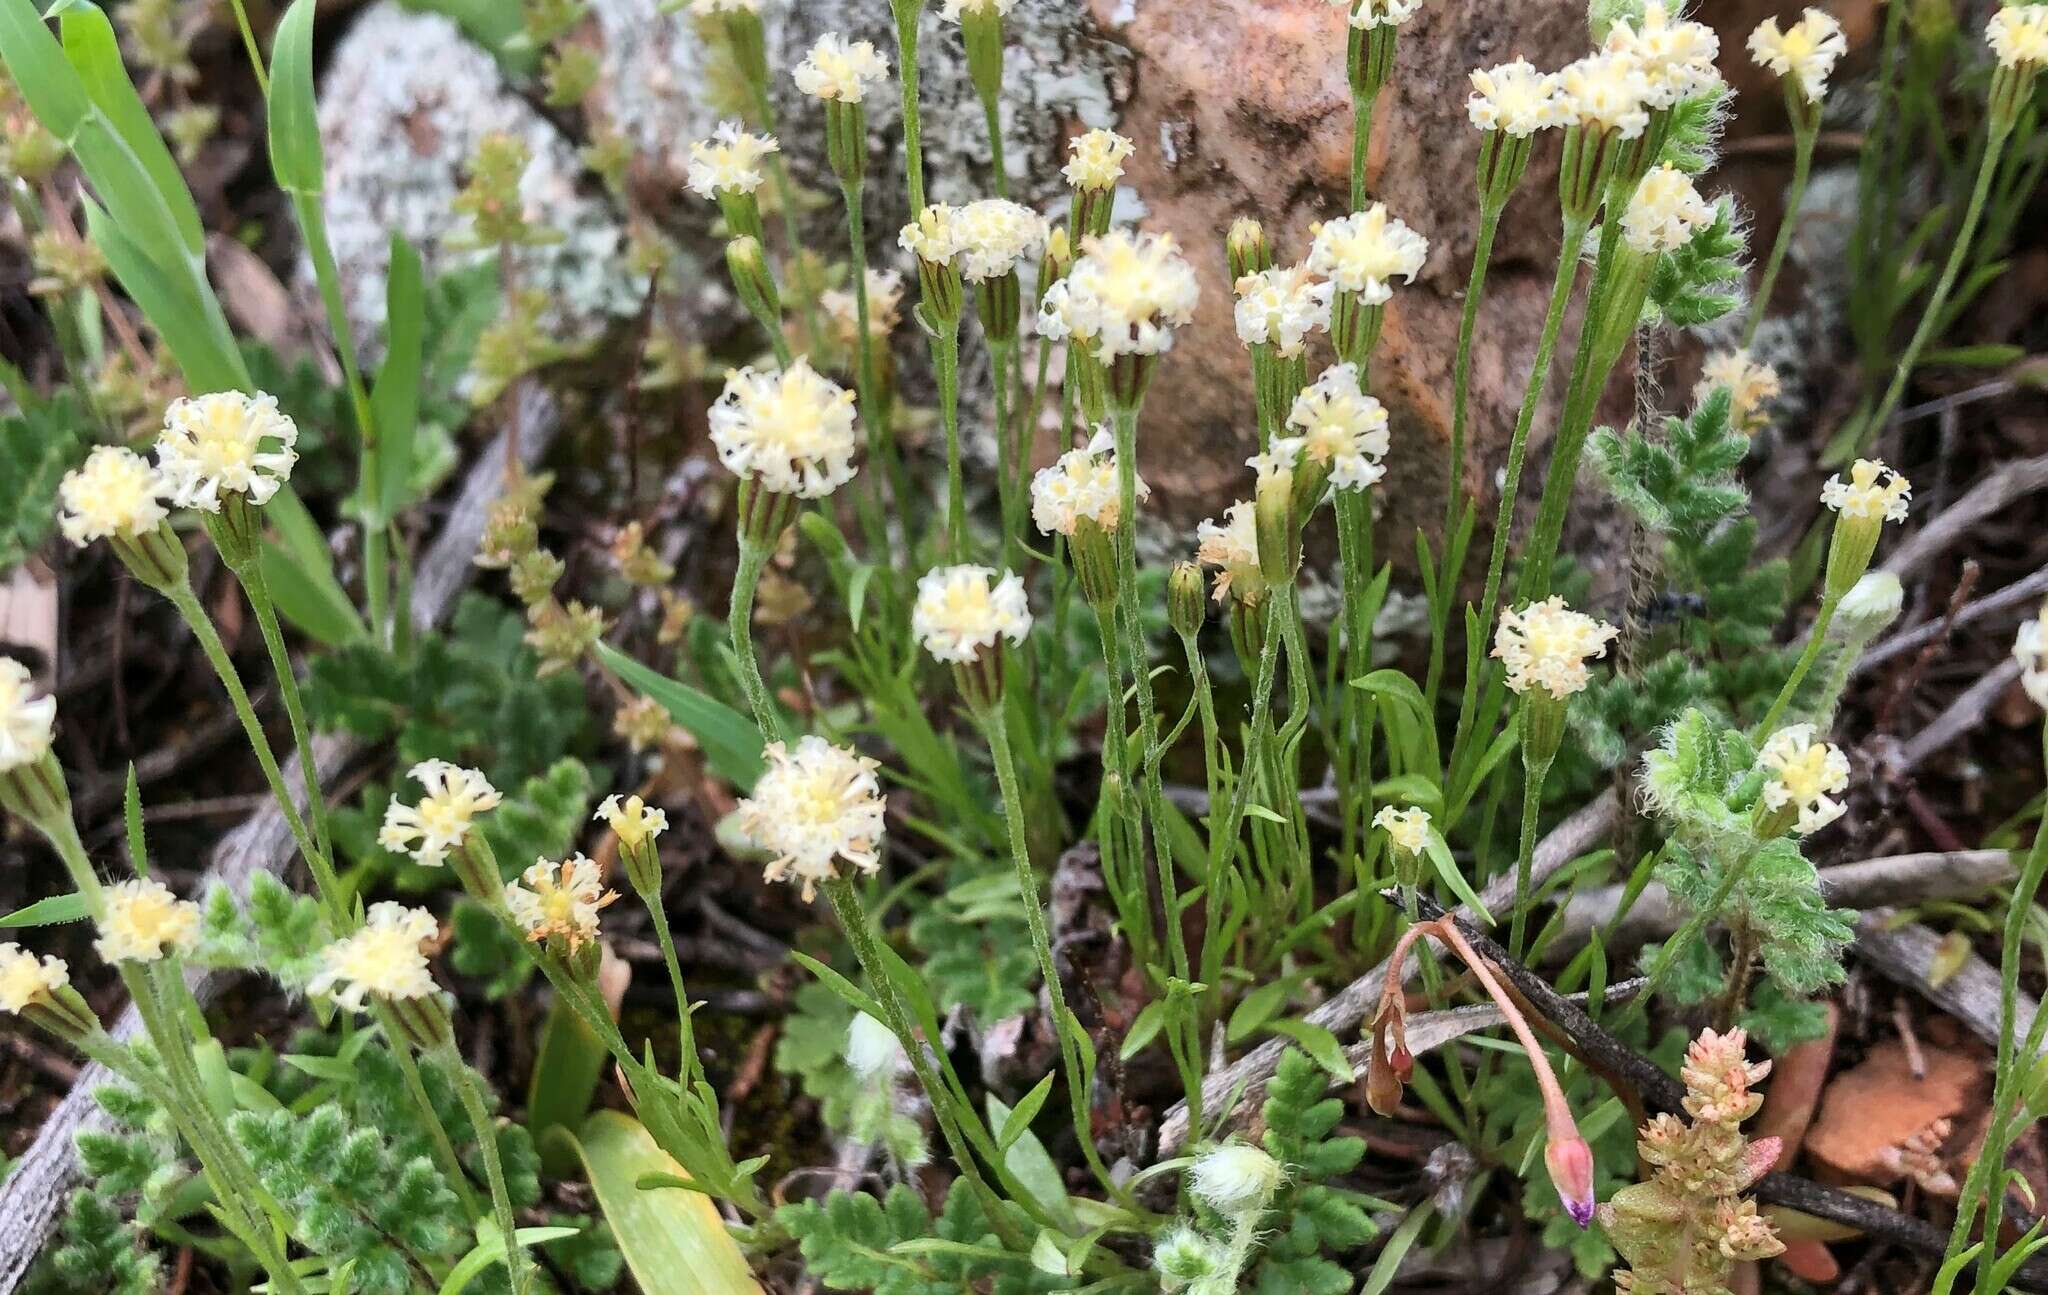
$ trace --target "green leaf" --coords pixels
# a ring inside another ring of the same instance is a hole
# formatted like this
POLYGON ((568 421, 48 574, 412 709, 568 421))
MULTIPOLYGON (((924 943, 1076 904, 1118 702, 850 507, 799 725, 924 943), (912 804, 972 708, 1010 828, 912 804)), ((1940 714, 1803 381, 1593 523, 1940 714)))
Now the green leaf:
POLYGON ((1271 980, 1253 989, 1241 999, 1232 1013, 1226 1031, 1225 1043, 1234 1045, 1253 1035, 1284 1008, 1289 998, 1301 982, 1302 977, 1290 976, 1271 980))
MULTIPOLYGON (((1047 1215, 1069 1233, 1081 1230, 1064 1186, 1063 1178, 1057 1166, 1038 1138, 1025 1129, 1003 1153, 1005 1166, 1023 1188, 1030 1193, 1047 1215)), ((984 1094, 990 1127, 1006 1128, 1011 1112, 994 1094, 984 1094)))
POLYGON ((1021 1099, 1004 1120, 998 1133, 997 1144, 999 1150, 1006 1151, 1029 1131, 1030 1124, 1044 1105, 1056 1075, 1050 1071, 1021 1099))
MULTIPOLYGON (((128 75, 111 22, 96 6, 82 6, 64 15, 59 24, 65 56, 77 72, 88 96, 147 174, 164 209, 171 220, 188 257, 201 258, 204 254, 204 229, 181 170, 128 75)), ((168 246, 161 251, 166 259, 175 253, 168 246)))
POLYGON ((1339 1083, 1351 1083, 1356 1073, 1348 1060, 1343 1046, 1332 1032, 1324 1027, 1305 1020, 1282 1020, 1274 1022, 1268 1027, 1272 1032, 1293 1040, 1308 1054, 1311 1059, 1339 1083))
POLYGON ((387 285, 386 356, 370 397, 377 431, 380 480, 375 485, 376 503, 374 519, 388 522, 411 501, 412 467, 423 377, 426 289, 420 253, 396 231, 391 237, 387 285))
POLYGON ((663 676, 604 643, 596 645, 599 659, 628 685, 642 692, 669 711, 672 718, 698 741, 713 769, 743 791, 751 787, 764 768, 761 735, 752 721, 734 709, 681 682, 663 676))
POLYGON ((879 1021, 888 1019, 880 1005, 846 977, 831 967, 799 951, 792 950, 791 957, 813 973, 830 990, 857 1011, 864 1013, 879 1021))
POLYGON ((542 1029, 527 1096, 527 1122, 540 1151, 544 1168, 553 1176, 562 1177, 573 1169, 573 1157, 563 1153, 560 1141, 546 1136, 553 1129, 571 1130, 584 1120, 611 1054, 568 1001, 557 995, 551 1002, 542 1029))
POLYGON ((1137 1055, 1157 1037, 1165 1022, 1167 1005, 1165 1000, 1156 1000, 1143 1007, 1119 1047, 1120 1060, 1127 1062, 1137 1055))
POLYGON ((89 915, 88 898, 82 893, 73 893, 47 897, 0 917, 0 929, 25 928, 68 923, 83 920, 89 915))
POLYGON ((143 250, 145 244, 132 237, 119 217, 89 198, 82 199, 89 237, 99 246, 119 284, 145 315, 171 353, 190 390, 205 392, 247 389, 246 368, 208 287, 203 298, 194 291, 189 275, 168 272, 143 250))
POLYGON ((367 631, 348 598, 334 581, 331 570, 308 569, 285 547, 266 543, 260 551, 261 572, 280 615, 306 634, 328 647, 340 647, 367 637, 367 631))
POLYGON ((273 173, 278 186, 288 194, 315 195, 324 189, 323 155, 317 120, 313 59, 313 39, 317 0, 295 0, 277 25, 273 39, 268 105, 268 142, 273 173))
POLYGON ((711 1200, 700 1193, 671 1190, 641 1191, 636 1183, 649 1174, 683 1177, 681 1166, 660 1150, 640 1123, 619 1112, 599 1111, 586 1121, 574 1142, 600 1206, 643 1295, 760 1295, 761 1290, 711 1200))
POLYGON ((1464 877, 1441 834, 1431 827, 1425 853, 1437 874, 1467 908, 1489 925, 1494 925, 1494 920, 1478 894, 1464 877))

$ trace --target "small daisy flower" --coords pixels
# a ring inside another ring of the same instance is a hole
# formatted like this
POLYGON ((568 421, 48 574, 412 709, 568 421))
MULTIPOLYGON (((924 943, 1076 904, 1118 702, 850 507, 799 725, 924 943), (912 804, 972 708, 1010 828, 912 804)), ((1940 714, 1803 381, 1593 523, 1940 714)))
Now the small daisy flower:
POLYGON ((2021 681, 2028 695, 2040 706, 2048 709, 2048 605, 2040 614, 2021 625, 2017 633, 2012 651, 2022 670, 2021 681))
POLYGON ((436 759, 417 763, 409 773, 426 790, 416 806, 407 806, 394 799, 388 806, 378 837, 379 845, 390 852, 407 854, 423 866, 442 866, 448 853, 463 843, 477 815, 496 808, 503 800, 481 772, 436 759))
POLYGON ((766 180, 762 163, 770 155, 779 152, 779 143, 773 136, 749 134, 739 121, 721 122, 710 139, 691 143, 686 184, 699 197, 712 198, 722 191, 751 194, 766 180))
POLYGON ((289 477, 297 457, 294 448, 299 433, 294 422, 280 411, 274 397, 262 393, 253 397, 231 391, 178 399, 168 409, 155 448, 158 470, 172 503, 206 512, 219 512, 224 494, 243 494, 255 505, 265 504, 289 477))
POLYGON ((1832 15, 1808 7, 1801 18, 1782 31, 1775 17, 1766 17, 1748 37, 1748 50, 1756 63, 1783 78, 1796 79, 1807 101, 1818 104, 1824 97, 1831 72, 1848 47, 1840 24, 1832 15))
POLYGON ((1271 268, 1236 280, 1235 326, 1241 341, 1248 346, 1271 345, 1281 357, 1292 358, 1301 354, 1310 333, 1329 330, 1334 284, 1318 278, 1304 265, 1271 268))
POLYGON ((1559 701, 1584 689, 1591 678, 1586 662, 1605 655, 1608 642, 1619 634, 1616 627, 1570 609, 1558 595, 1518 611, 1504 610, 1491 654, 1506 665, 1508 688, 1520 695, 1537 688, 1559 701))
POLYGON ((606 823, 624 846, 634 847, 657 837, 668 828, 665 811, 648 806, 640 796, 634 795, 623 798, 613 793, 602 802, 593 818, 606 823))
POLYGON ((990 16, 1001 17, 1007 16, 1016 5, 1017 0, 945 0, 939 16, 945 21, 959 23, 969 16, 982 17, 990 16))
POLYGON ((41 958, 11 942, 0 945, 0 1013, 19 1014, 35 1003, 45 1000, 69 984, 68 967, 64 961, 50 955, 41 958))
POLYGON ((1649 171, 1642 179, 1621 220, 1625 241, 1636 252, 1647 255, 1672 252, 1688 243, 1697 231, 1714 222, 1715 210, 1700 197, 1690 177, 1667 162, 1649 171))
POLYGON ((599 911, 618 900, 617 893, 606 888, 596 863, 579 854, 557 864, 542 858, 523 872, 519 882, 506 884, 504 898, 513 918, 531 941, 544 942, 560 937, 572 954, 598 937, 599 911))
POLYGON ((885 803, 876 773, 877 762, 848 749, 836 747, 816 735, 807 735, 792 750, 780 742, 768 744, 764 752, 767 766, 749 798, 740 801, 735 811, 737 827, 745 841, 776 856, 764 870, 767 881, 798 880, 806 903, 814 897, 817 883, 840 878, 843 864, 868 875, 880 870, 879 848, 884 831, 885 803))
POLYGON ((910 1060, 899 1039, 887 1025, 866 1012, 856 1012, 848 1027, 843 1056, 846 1065, 864 1085, 891 1083, 910 1066, 910 1060))
POLYGON ((1562 124, 1565 111, 1560 99, 1559 77, 1541 72, 1525 59, 1519 58, 1488 69, 1474 69, 1469 75, 1473 91, 1467 102, 1468 117, 1475 128, 1491 131, 1497 130, 1516 138, 1526 138, 1539 130, 1562 124))
POLYGON ((1040 332, 1054 339, 1073 336, 1089 339, 1101 361, 1108 364, 1120 355, 1159 355, 1172 347, 1175 330, 1190 323, 1199 297, 1199 283, 1172 236, 1119 229, 1083 240, 1082 251, 1066 278, 1047 292, 1041 308, 1040 332))
POLYGON ((1428 241, 1389 213, 1384 204, 1375 203, 1365 210, 1316 225, 1307 268, 1330 279, 1338 290, 1355 294, 1367 305, 1385 304, 1392 296, 1391 281, 1397 275, 1412 283, 1423 266, 1428 254, 1428 241))
POLYGON ((1716 388, 1726 388, 1731 396, 1730 414, 1731 424, 1744 435, 1752 435, 1769 425, 1769 405, 1781 394, 1782 384, 1774 369, 1751 359, 1748 351, 1736 350, 1716 353, 1706 361, 1694 392, 1695 400, 1703 400, 1716 388))
POLYGON ((709 413, 710 435, 722 463, 737 476, 756 478, 770 492, 812 499, 824 497, 851 480, 855 473, 853 457, 859 445, 854 394, 816 372, 805 358, 798 358, 789 368, 778 370, 744 368, 729 372, 723 392, 709 413))
POLYGON ((1879 460, 1859 459, 1852 464, 1849 480, 1845 482, 1839 473, 1831 478, 1823 487, 1822 502, 1848 520, 1869 523, 1905 521, 1911 496, 1911 486, 1908 480, 1879 460))
POLYGON ((1197 531, 1197 560, 1203 564, 1217 568, 1212 590, 1213 599, 1220 603, 1233 594, 1248 605, 1257 603, 1264 595, 1266 584, 1259 561, 1255 505, 1249 501, 1240 501, 1227 508, 1221 525, 1212 519, 1203 521, 1197 531))
POLYGON ((1386 475, 1381 460, 1390 448, 1389 417, 1379 401, 1362 390, 1356 365, 1347 362, 1331 367, 1297 397, 1286 424, 1297 432, 1303 456, 1329 468, 1331 485, 1338 489, 1363 489, 1374 485, 1386 475))
POLYGON ((1722 83, 1715 61, 1719 53, 1719 36, 1709 25, 1684 19, 1661 0, 1648 0, 1639 23, 1620 18, 1611 26, 1604 48, 1610 54, 1631 60, 1644 78, 1648 91, 1645 101, 1653 108, 1670 108, 1682 100, 1704 93, 1722 83))
POLYGON ((153 879, 132 879, 110 886, 104 891, 104 908, 96 923, 98 936, 93 947, 100 957, 109 962, 154 962, 169 953, 185 953, 196 947, 200 936, 201 916, 199 905, 178 899, 167 887, 153 879))
POLYGON ((1061 170, 1071 188, 1083 191, 1103 191, 1113 186, 1123 176, 1123 163, 1133 155, 1135 146, 1132 141, 1112 130, 1095 129, 1078 136, 1069 144, 1069 159, 1061 170))
POLYGON ((1800 723, 1776 731, 1759 752, 1759 763, 1771 773, 1761 792, 1763 804, 1773 810, 1792 808, 1797 811, 1796 831, 1803 835, 1817 831, 1842 816, 1846 807, 1834 798, 1847 789, 1851 770, 1846 756, 1833 744, 1815 740, 1815 726, 1800 723))
POLYGON ((1226 1217, 1234 1218, 1264 1209, 1285 1178, 1284 1166, 1263 1150, 1249 1143, 1229 1142, 1210 1150, 1196 1159, 1189 1173, 1189 1185, 1193 1194, 1207 1206, 1226 1217))
POLYGON ((422 944, 438 935, 438 922, 428 911, 387 901, 370 906, 365 926, 319 951, 319 969, 306 988, 312 997, 328 996, 336 1003, 356 1012, 366 1010, 368 996, 391 1001, 415 999, 432 995, 436 989, 422 944))
POLYGON ((888 77, 888 65, 867 40, 850 41, 840 33, 827 33, 820 38, 792 74, 799 91, 822 100, 860 104, 868 89, 888 77))
POLYGON ((0 658, 0 774, 40 760, 50 750, 57 707, 56 699, 48 696, 33 696, 31 672, 13 658, 0 658))
POLYGON ((59 485, 59 527, 66 538, 79 547, 101 538, 130 538, 155 529, 168 514, 159 497, 166 488, 161 475, 140 455, 124 447, 100 446, 93 449, 81 466, 65 475, 59 485))
POLYGON ((2001 67, 2015 70, 2040 68, 2048 64, 2048 9, 2039 4, 2007 3, 1992 16, 1986 28, 1987 42, 2001 67))
POLYGON ((1634 59, 1611 53, 1601 53, 1584 57, 1566 66, 1559 74, 1559 108, 1563 124, 1614 134, 1627 141, 1639 137, 1648 126, 1647 106, 1652 93, 1649 81, 1634 59))
MULTIPOLYGON (((1120 523, 1121 495, 1113 436, 1106 424, 1095 431, 1086 446, 1068 450, 1055 463, 1035 473, 1031 487, 1033 520, 1042 533, 1072 536, 1080 522, 1089 521, 1105 532, 1115 531, 1120 523)), ((1149 497, 1149 488, 1140 478, 1136 485, 1136 498, 1141 501, 1149 497)))
POLYGON ((1043 217, 1023 205, 1003 199, 984 199, 967 204, 954 214, 951 233, 957 250, 959 272, 968 282, 983 282, 1016 272, 1023 264, 1034 263, 1046 240, 1049 225, 1043 217))
POLYGON ((912 623, 913 634, 937 661, 964 664, 973 662, 1001 641, 1019 645, 1026 637, 1033 623, 1021 577, 1008 571, 1000 574, 985 566, 958 565, 933 569, 920 578, 912 623))
POLYGON ((1429 846, 1432 819, 1427 811, 1418 807, 1398 809, 1390 805, 1380 808, 1373 820, 1373 826, 1385 831, 1393 845, 1411 855, 1420 856, 1429 846))
POLYGON ((1423 0, 1330 0, 1330 3, 1350 9, 1350 26, 1362 30, 1370 30, 1383 26, 1399 26, 1404 24, 1420 10, 1423 0))
POLYGON ((899 245, 918 259, 936 265, 950 264, 962 247, 962 231, 959 224, 959 209, 949 204, 935 203, 926 206, 913 221, 903 227, 899 235, 899 245))

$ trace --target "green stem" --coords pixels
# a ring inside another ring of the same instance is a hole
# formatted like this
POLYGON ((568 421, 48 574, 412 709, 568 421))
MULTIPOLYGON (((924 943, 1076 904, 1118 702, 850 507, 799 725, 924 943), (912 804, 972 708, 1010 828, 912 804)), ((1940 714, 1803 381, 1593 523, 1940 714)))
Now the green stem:
MULTIPOLYGON (((1741 348, 1745 353, 1751 348, 1767 312, 1776 282, 1788 253, 1808 184, 1817 135, 1818 113, 1805 114, 1795 100, 1792 111, 1795 142, 1794 167, 1782 220, 1758 282, 1749 318, 1742 335, 1741 348)), ((1788 81, 1787 96, 1797 96, 1801 93, 1788 81)))
POLYGON ((1366 203, 1366 176, 1376 100, 1376 95, 1366 96, 1353 94, 1354 126, 1351 157, 1350 209, 1354 212, 1363 210, 1366 203))
POLYGON ((237 572, 254 612, 279 685, 280 695, 299 754, 311 825, 323 857, 331 860, 333 853, 324 800, 306 712, 280 622, 259 563, 251 563, 246 572, 237 572))
POLYGON ((964 496, 964 479, 958 413, 958 382, 959 344, 956 328, 941 328, 930 336, 930 345, 940 397, 940 411, 946 451, 948 552, 950 560, 957 563, 968 561, 964 496))
POLYGON ((441 1051, 440 1061, 450 1073, 459 1097, 475 1130, 479 1153, 483 1161, 497 1225, 501 1233, 508 1276, 515 1295, 523 1295, 530 1287, 531 1273, 516 1239, 517 1223, 510 1200, 491 1116, 473 1074, 451 1045, 441 1051))
POLYGON ((408 1094, 428 1135, 433 1157, 444 1176, 461 1197, 467 1213, 474 1217, 477 1209, 469 1178, 452 1141, 442 1124, 415 1058, 405 1040, 406 1036, 388 1002, 372 998, 373 1007, 390 1054, 397 1065, 408 1094))
MULTIPOLYGON (((1104 872, 1131 944, 1133 958, 1142 967, 1156 958, 1156 933, 1153 928, 1148 887, 1144 884, 1142 835, 1134 841, 1130 816, 1115 811, 1099 814, 1098 839, 1104 862, 1104 872)), ((1110 802, 1109 783, 1115 779, 1115 803, 1120 806, 1139 793, 1128 768, 1129 730, 1126 720, 1121 618, 1114 606, 1094 608, 1102 650, 1107 694, 1103 746, 1103 793, 1098 796, 1098 805, 1110 802)))
POLYGON ((1488 200, 1483 203, 1477 242, 1461 315, 1454 369, 1453 417, 1450 447, 1445 519, 1446 543, 1455 526, 1463 484, 1472 353, 1477 316, 1489 268, 1492 251, 1503 207, 1499 202, 1488 200))
POLYGON ((1817 660, 1840 600, 1838 596, 1824 596, 1816 619, 1809 633, 1808 641, 1792 671, 1757 730, 1759 736, 1766 739, 1776 731, 1796 693, 1817 660))
POLYGON ((757 725, 766 741, 780 741, 785 737, 779 714, 760 672, 753 642, 751 627, 754 598, 761 570, 768 554, 764 547, 742 536, 729 607, 728 626, 741 683, 757 725))
POLYGON ((897 28, 907 190, 909 208, 913 218, 927 206, 921 141, 921 120, 919 108, 918 21, 925 0, 891 0, 897 28))
POLYGON ((1526 769, 1516 871, 1517 888, 1511 923, 1510 953, 1516 960, 1522 960, 1525 953, 1527 914, 1533 905, 1533 860, 1540 815, 1543 783, 1547 777, 1550 761, 1526 769))
POLYGON ((998 198, 1008 199, 1010 194, 998 100, 995 95, 984 95, 981 100, 987 125, 991 152, 994 189, 998 198))
POLYGON ((269 81, 262 52, 245 9, 243 0, 231 0, 231 5, 236 21, 259 91, 260 97, 267 101, 269 97, 269 81))
POLYGON ((856 383, 858 408, 866 434, 868 458, 873 467, 863 495, 862 522, 870 545, 877 553, 887 550, 887 535, 882 512, 882 488, 885 477, 896 489, 898 508, 904 506, 900 482, 895 475, 887 411, 882 408, 871 332, 865 243, 864 186, 856 179, 841 183, 849 240, 852 284, 856 308, 857 354, 856 383))
POLYGON ((665 911, 665 903, 658 887, 650 887, 643 897, 650 911, 675 999, 680 1034, 682 1063, 687 1068, 700 1066, 696 1051, 689 999, 683 974, 665 911))

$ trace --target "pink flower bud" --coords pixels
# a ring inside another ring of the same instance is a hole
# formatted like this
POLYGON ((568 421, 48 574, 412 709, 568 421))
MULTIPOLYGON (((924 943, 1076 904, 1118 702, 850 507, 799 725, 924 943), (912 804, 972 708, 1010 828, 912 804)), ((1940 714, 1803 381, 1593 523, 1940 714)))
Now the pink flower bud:
POLYGON ((1582 1228, 1590 1226, 1596 1207, 1593 1172, 1594 1164, 1590 1148, 1582 1138, 1573 1133, 1563 1138, 1553 1136, 1547 1143, 1545 1153, 1546 1166, 1568 1214, 1582 1228))

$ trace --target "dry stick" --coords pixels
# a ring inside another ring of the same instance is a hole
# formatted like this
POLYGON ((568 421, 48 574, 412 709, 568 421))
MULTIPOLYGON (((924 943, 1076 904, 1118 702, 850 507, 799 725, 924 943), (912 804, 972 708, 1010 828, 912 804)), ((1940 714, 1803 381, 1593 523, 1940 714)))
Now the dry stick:
POLYGON ((2019 678, 2022 668, 2017 660, 2008 657, 1964 692, 1940 715, 1881 762, 1881 771, 1890 777, 1903 777, 1929 758, 1968 733, 1981 723, 1989 709, 2019 678))
MULTIPOLYGON (((14 1295, 64 1209, 75 1174, 74 1138, 79 1131, 106 1129, 106 1122, 90 1094, 111 1077, 95 1064, 74 1084, 0 1188, 0 1295, 14 1295)), ((489 508, 501 491, 505 467, 503 440, 493 438, 469 473, 440 533, 420 564, 414 586, 414 624, 424 630, 442 619, 467 578, 489 508)), ((281 872, 297 854, 281 811, 273 803, 221 839, 205 884, 224 884, 241 894, 256 872, 281 872)), ((536 460, 558 430, 554 400, 528 383, 521 455, 536 460)), ((351 737, 317 737, 312 758, 324 779, 335 775, 362 747, 351 737)), ((227 987, 227 976, 208 973, 197 978, 191 989, 203 1006, 227 987)), ((130 1037, 140 1026, 131 1007, 114 1027, 117 1037, 130 1037)), ((300 786, 297 753, 287 762, 286 785, 300 786)))
POLYGON ((2022 579, 1959 608, 1952 618, 1942 617, 1889 637, 1866 651, 1853 668, 1852 674, 1859 676, 1897 657, 1915 651, 1933 640, 1981 620, 2024 606, 2030 615, 2038 609, 2039 600, 2048 595, 2048 567, 2043 567, 2022 579))
POLYGON ((1903 578, 1973 532, 1977 524, 2029 494, 2048 488, 2048 455, 2009 463, 1986 477, 1896 548, 1881 569, 1903 578))
MULTIPOLYGON (((1910 923, 1894 929, 1888 925, 1894 914, 1881 908, 1864 914, 1858 923, 1856 943, 1857 954, 1893 981, 1914 990, 1955 1018, 1987 1043, 1996 1045, 2001 1037, 2001 988, 1999 968, 1972 953, 1955 972, 1936 984, 1927 974, 1941 948, 1944 937, 1924 926, 1910 923)), ((2022 992, 2017 999, 2014 1020, 2015 1039, 2024 1038, 2039 1010, 2038 1002, 2022 992)), ((2044 1044, 2041 1055, 2048 1055, 2048 1044, 2044 1044)))

